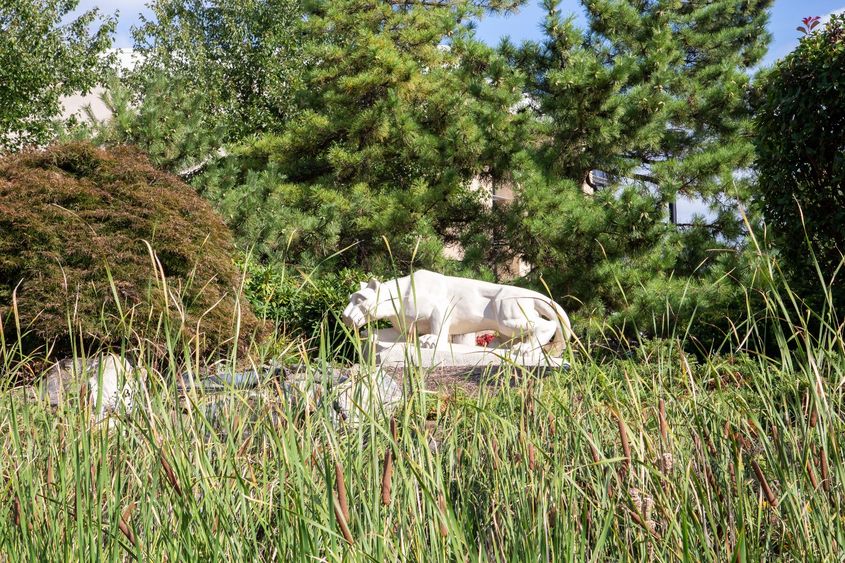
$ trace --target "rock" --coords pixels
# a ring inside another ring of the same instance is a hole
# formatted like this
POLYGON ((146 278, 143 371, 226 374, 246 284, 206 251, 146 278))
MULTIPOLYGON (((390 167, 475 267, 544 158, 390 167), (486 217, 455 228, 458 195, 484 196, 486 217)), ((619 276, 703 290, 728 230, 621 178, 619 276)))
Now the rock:
POLYGON ((390 417, 394 412, 401 402, 403 397, 402 388, 394 379, 381 370, 370 370, 344 380, 339 383, 332 405, 339 419, 346 424, 356 425, 372 417, 390 417))
POLYGON ((244 401, 257 405, 275 401, 278 397, 277 390, 281 387, 284 402, 295 412, 307 411, 312 413, 326 407, 333 424, 338 428, 355 426, 372 417, 391 416, 402 400, 402 385, 383 370, 361 370, 357 365, 346 368, 327 366, 299 366, 277 367, 239 372, 220 371, 206 378, 196 379, 185 373, 176 384, 183 401, 198 398, 204 414, 212 421, 228 415, 232 406, 244 401), (284 379, 279 386, 266 384, 281 377, 284 379))
POLYGON ((336 426, 356 426, 372 417, 378 418, 391 416, 403 399, 402 386, 385 371, 378 369, 361 369, 357 365, 347 369, 331 368, 324 370, 305 370, 291 374, 285 385, 286 392, 291 400, 300 403, 311 411, 326 406, 330 406, 333 420, 336 426))
POLYGON ((91 406, 93 419, 98 422, 106 418, 109 414, 117 412, 130 412, 133 406, 136 385, 140 379, 144 379, 144 373, 138 373, 126 359, 114 354, 107 354, 88 359, 65 359, 54 364, 47 373, 41 388, 40 396, 52 406, 56 407, 66 402, 70 398, 84 396, 86 403, 91 406))
POLYGON ((254 389, 283 373, 283 367, 271 367, 259 370, 250 369, 242 371, 233 372, 224 368, 207 377, 197 378, 192 372, 184 372, 176 382, 178 392, 184 394, 191 390, 199 390, 209 393, 231 390, 237 390, 254 389))

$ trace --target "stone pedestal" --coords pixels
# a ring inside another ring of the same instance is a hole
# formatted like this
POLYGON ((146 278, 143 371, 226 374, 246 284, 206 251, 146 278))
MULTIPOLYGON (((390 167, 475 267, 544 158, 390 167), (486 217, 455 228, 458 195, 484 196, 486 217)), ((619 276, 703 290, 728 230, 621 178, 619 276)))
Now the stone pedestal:
POLYGON ((424 348, 411 339, 404 340, 395 329, 382 329, 371 335, 364 347, 367 360, 382 368, 393 371, 408 366, 413 366, 426 371, 453 368, 449 371, 460 371, 464 369, 468 373, 483 371, 497 371, 522 368, 545 372, 560 368, 568 369, 568 364, 560 358, 551 357, 538 350, 529 354, 518 354, 506 346, 494 347, 482 347, 465 344, 449 343, 439 348, 424 348))

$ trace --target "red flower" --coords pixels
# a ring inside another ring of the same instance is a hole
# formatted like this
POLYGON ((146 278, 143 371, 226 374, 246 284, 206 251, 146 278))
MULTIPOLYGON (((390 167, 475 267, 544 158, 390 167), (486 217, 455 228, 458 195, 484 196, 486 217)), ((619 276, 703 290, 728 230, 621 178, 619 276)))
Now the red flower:
POLYGON ((492 341, 495 337, 495 335, 491 333, 484 334, 480 334, 476 336, 476 345, 482 347, 487 347, 492 341))

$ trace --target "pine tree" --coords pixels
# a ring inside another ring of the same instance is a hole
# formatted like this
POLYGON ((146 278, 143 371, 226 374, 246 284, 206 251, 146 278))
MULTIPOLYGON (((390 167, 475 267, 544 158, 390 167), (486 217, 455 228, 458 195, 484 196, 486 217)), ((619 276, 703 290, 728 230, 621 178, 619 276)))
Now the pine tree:
POLYGON ((509 159, 521 144, 519 123, 524 117, 508 111, 520 98, 519 81, 502 57, 473 38, 469 24, 483 10, 503 6, 465 2, 377 2, 346 0, 313 3, 306 19, 304 93, 296 116, 277 134, 265 134, 208 175, 205 192, 217 202, 244 239, 256 242, 259 255, 313 264, 331 257, 333 264, 360 266, 377 271, 387 269, 392 260, 403 269, 413 260, 420 266, 445 266, 442 255, 443 244, 461 239, 467 248, 474 248, 473 241, 489 241, 481 232, 486 214, 482 194, 469 189, 473 177, 496 178, 509 170, 509 159))
POLYGON ((735 297, 735 291, 701 281, 741 270, 742 225, 736 205, 747 197, 747 174, 754 152, 749 138, 750 116, 746 100, 751 71, 764 54, 769 37, 765 30, 771 0, 584 0, 589 27, 583 32, 559 15, 557 1, 546 1, 545 41, 516 49, 506 44, 502 52, 527 72, 529 92, 540 108, 534 125, 537 147, 523 158, 524 166, 515 173, 520 195, 512 210, 508 234, 512 252, 523 255, 558 294, 574 297, 572 305, 648 319, 683 301, 704 307, 735 297), (706 224, 701 220, 680 230, 667 222, 666 207, 679 194, 703 198, 713 206, 716 219, 706 224), (592 170, 605 171, 614 185, 589 196, 581 191, 592 170), (688 283, 702 290, 690 294, 688 283))
POLYGON ((155 73, 144 77, 144 96, 140 104, 133 104, 133 92, 117 79, 110 80, 107 89, 100 97, 109 111, 109 118, 98 120, 90 108, 86 108, 86 120, 70 133, 72 137, 92 140, 95 144, 103 146, 134 145, 146 153, 151 163, 160 169, 179 174, 187 180, 220 154, 227 135, 227 121, 207 111, 208 97, 180 77, 155 73))

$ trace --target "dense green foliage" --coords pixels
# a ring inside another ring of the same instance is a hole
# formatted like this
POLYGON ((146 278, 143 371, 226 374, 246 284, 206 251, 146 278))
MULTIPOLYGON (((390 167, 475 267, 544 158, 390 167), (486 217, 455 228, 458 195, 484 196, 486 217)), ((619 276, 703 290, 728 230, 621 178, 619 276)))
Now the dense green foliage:
MULTIPOLYGON (((85 382, 50 409, 35 388, 0 389, 0 553, 9 560, 642 561, 840 561, 845 537, 845 339, 836 310, 845 294, 835 282, 833 307, 806 305, 790 287, 805 295, 817 269, 832 277, 841 259, 845 42, 845 17, 810 37, 760 81, 757 141, 762 209, 779 238, 780 254, 773 257, 741 210, 751 197, 752 124, 747 98, 750 76, 764 49, 767 0, 584 0, 588 29, 579 31, 549 0, 544 42, 490 49, 474 38, 471 23, 486 10, 510 10, 518 0, 152 0, 153 17, 136 34, 146 62, 106 97, 116 116, 75 134, 92 135, 108 151, 77 142, 0 159, 0 380, 26 383, 44 376, 45 347, 61 357, 119 350, 137 367, 127 378, 136 406, 95 424, 85 382), (368 269, 385 278, 408 271, 412 264, 493 278, 515 259, 528 261, 532 272, 517 283, 544 285, 572 311, 579 337, 567 350, 570 366, 541 376, 509 363, 494 377, 403 369, 401 399, 390 416, 368 400, 384 380, 360 353, 364 344, 335 317, 368 269), (268 367, 252 390, 188 391, 173 384, 184 376, 224 371, 245 362, 268 367), (677 227, 666 221, 666 205, 678 196, 699 196, 713 205, 713 217, 677 227), (241 279, 233 236, 211 205, 217 206, 250 256, 241 279), (611 185, 587 195, 582 187, 594 169, 609 174, 611 185), (486 205, 480 188, 515 192, 513 203, 486 205), (271 344, 258 333, 266 318, 284 334, 271 344), (804 257, 805 235, 794 204, 801 203, 813 254, 804 257), (446 260, 443 248, 460 242, 463 259, 446 260), (303 367, 277 378, 279 363, 303 367), (198 193, 160 167, 190 179, 198 193), (335 370, 340 360, 357 362, 355 369, 335 370)), ((34 23, 33 6, 46 5, 46 42, 87 40, 95 57, 110 23, 92 39, 78 23, 50 35, 71 0, 10 4, 34 23)), ((0 124, 16 123, 5 140, 46 139, 47 125, 2 111, 7 82, 0 83, 0 124)), ((53 111, 52 68, 22 75, 18 84, 46 83, 43 116, 53 111)), ((1 7, 0 31, 20 24, 1 7)))
POLYGON ((100 97, 112 115, 104 120, 97 120, 92 111, 87 111, 88 120, 74 128, 70 134, 75 137, 88 138, 100 146, 134 145, 145 153, 153 165, 162 170, 190 176, 192 171, 200 171, 210 158, 216 157, 224 144, 227 126, 223 119, 207 111, 202 98, 190 83, 179 77, 169 77, 163 73, 153 72, 144 76, 143 103, 133 103, 133 91, 117 80, 110 80, 108 90, 100 97))
POLYGON ((328 259, 334 264, 388 271, 395 264, 406 269, 412 258, 421 266, 443 267, 442 249, 445 242, 472 241, 484 224, 483 194, 468 189, 474 176, 499 177, 508 170, 510 156, 519 147, 520 117, 508 111, 521 95, 506 62, 470 35, 465 23, 478 11, 468 2, 448 2, 441 5, 376 3, 348 0, 312 3, 304 27, 304 90, 298 112, 284 128, 246 145, 202 179, 203 193, 218 203, 225 217, 262 258, 314 265, 328 259))
POLYGON ((266 131, 276 131, 297 109, 296 98, 301 86, 301 7, 297 0, 258 0, 249 2, 188 0, 159 0, 151 3, 152 17, 142 17, 141 25, 134 29, 134 66, 120 71, 121 78, 109 80, 108 90, 102 98, 112 115, 102 122, 88 114, 88 122, 71 131, 73 137, 91 138, 99 145, 133 144, 142 149, 157 167, 189 177, 203 171, 204 167, 225 152, 224 146, 266 131))
MULTIPOLYGON (((611 313, 619 325, 628 320, 647 333, 683 331, 695 308, 726 330, 730 322, 725 313, 738 313, 744 299, 736 280, 750 282, 747 258, 742 255, 744 229, 737 205, 748 197, 748 180, 739 180, 736 173, 751 165, 754 151, 750 140, 751 116, 745 100, 750 81, 749 72, 764 55, 768 39, 765 28, 770 0, 749 2, 737 0, 676 2, 672 1, 592 0, 584 2, 589 26, 584 34, 561 16, 556 2, 547 2, 546 40, 516 48, 505 42, 502 51, 531 78, 526 87, 537 104, 538 117, 533 124, 538 147, 526 155, 516 172, 517 197, 504 238, 507 252, 524 257, 534 268, 534 277, 542 276, 555 295, 571 297, 568 305, 602 317, 611 313), (667 221, 667 205, 679 196, 700 198, 711 204, 711 218, 676 227, 667 221), (593 169, 610 175, 612 186, 586 197, 582 189, 593 169)), ((713 322, 693 328, 696 333, 709 332, 713 322)))
POLYGON ((161 81, 184 87, 178 91, 190 93, 194 100, 175 99, 174 104, 198 104, 197 110, 225 131, 225 139, 238 139, 258 132, 277 129, 295 110, 302 63, 299 27, 302 11, 298 0, 156 0, 150 3, 152 18, 142 18, 142 23, 134 32, 136 49, 142 61, 129 75, 135 91, 143 100, 149 91, 161 97, 161 81))
POLYGON ((116 22, 114 18, 100 18, 97 10, 89 10, 74 18, 69 18, 78 4, 78 0, 4 0, 0 5, 0 152, 31 144, 41 144, 51 140, 55 132, 55 120, 61 112, 60 97, 88 91, 104 78, 109 59, 106 54, 116 22))
POLYGON ((759 172, 759 199, 767 223, 772 231, 783 258, 781 266, 790 273, 793 285, 818 304, 825 303, 825 296, 819 294, 820 276, 828 283, 832 282, 831 295, 837 305, 845 305, 845 287, 840 270, 845 248, 845 138, 845 16, 835 14, 825 28, 805 36, 795 50, 780 61, 759 81, 756 122, 757 168, 759 172))
POLYGON ((247 305, 238 303, 240 277, 232 258, 235 252, 230 232, 207 202, 177 178, 155 170, 138 151, 123 148, 107 152, 85 144, 71 144, 40 151, 26 152, 0 160, 0 319, 4 338, 13 342, 21 334, 29 351, 41 345, 54 346, 56 352, 68 352, 75 345, 119 343, 128 333, 155 346, 161 354, 167 350, 163 329, 179 330, 192 339, 191 346, 206 353, 219 346, 231 347, 237 322, 243 344, 259 324, 247 305))
POLYGON ((350 266, 384 276, 407 272, 411 265, 490 279, 504 275, 504 265, 521 260, 532 268, 523 283, 546 289, 582 320, 611 318, 618 331, 656 335, 690 331, 709 347, 746 316, 744 286, 754 290, 753 255, 745 253, 747 227, 757 225, 757 217, 742 218, 752 176, 751 114, 746 100, 752 69, 759 63, 769 39, 765 27, 770 0, 591 0, 582 2, 588 17, 583 31, 561 16, 556 2, 548 1, 544 41, 492 50, 473 37, 472 24, 488 10, 508 10, 519 2, 294 2, 161 0, 153 4, 155 17, 136 30, 137 48, 148 58, 111 96, 116 118, 96 128, 98 143, 138 143, 158 165, 183 174, 221 212, 241 247, 269 266, 289 265, 326 272, 350 266), (676 227, 667 221, 667 205, 677 198, 695 197, 710 204, 711 214, 676 227), (611 184, 589 197, 581 188, 595 169, 607 173, 611 184), (511 190, 517 198, 509 205, 489 204, 491 193, 511 190), (459 249, 460 260, 446 259, 443 248, 459 249), (281 14, 278 22, 267 21, 273 9, 281 14))
POLYGON ((281 333, 293 338, 302 338, 310 353, 316 354, 321 343, 328 346, 332 360, 348 360, 354 357, 353 350, 348 344, 348 329, 343 328, 339 313, 346 307, 350 294, 360 289, 359 283, 368 279, 366 274, 358 270, 345 269, 320 275, 315 272, 308 273, 293 271, 274 265, 249 264, 246 270, 248 277, 243 291, 251 304, 256 315, 274 323, 281 333))

